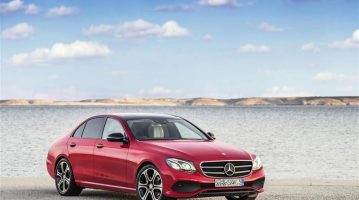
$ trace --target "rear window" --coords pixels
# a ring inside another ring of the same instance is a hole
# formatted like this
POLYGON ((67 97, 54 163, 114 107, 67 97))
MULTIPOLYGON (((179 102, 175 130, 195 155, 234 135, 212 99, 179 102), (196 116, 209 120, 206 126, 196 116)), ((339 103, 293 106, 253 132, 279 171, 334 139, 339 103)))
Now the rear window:
POLYGON ((74 131, 73 137, 78 138, 80 138, 82 135, 85 125, 85 123, 83 123, 80 127, 79 126, 75 132, 74 131))
POLYGON ((105 122, 105 118, 95 118, 88 120, 84 129, 82 136, 82 138, 100 138, 105 122))

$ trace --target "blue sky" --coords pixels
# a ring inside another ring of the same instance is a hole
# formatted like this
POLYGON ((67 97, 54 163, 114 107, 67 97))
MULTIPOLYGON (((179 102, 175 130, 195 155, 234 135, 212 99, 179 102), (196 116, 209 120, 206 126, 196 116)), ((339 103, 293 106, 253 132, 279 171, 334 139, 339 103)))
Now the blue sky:
POLYGON ((304 96, 359 95, 359 1, 353 0, 332 1, 316 0, 275 0, 271 1, 247 0, 142 1, 74 1, 0 0, 1 26, 1 99, 18 98, 44 98, 64 100, 74 100, 90 98, 103 98, 172 97, 179 98, 196 97, 233 98, 257 96, 304 96))

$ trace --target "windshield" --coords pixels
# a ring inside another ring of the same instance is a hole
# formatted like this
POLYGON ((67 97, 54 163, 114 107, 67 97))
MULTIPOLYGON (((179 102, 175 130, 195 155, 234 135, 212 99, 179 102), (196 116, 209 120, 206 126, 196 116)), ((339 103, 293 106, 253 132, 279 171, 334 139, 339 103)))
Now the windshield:
POLYGON ((131 130, 131 131, 137 140, 208 140, 205 134, 197 128, 188 122, 184 120, 180 119, 165 119, 167 118, 153 119, 147 118, 145 119, 128 120, 127 123, 131 130))

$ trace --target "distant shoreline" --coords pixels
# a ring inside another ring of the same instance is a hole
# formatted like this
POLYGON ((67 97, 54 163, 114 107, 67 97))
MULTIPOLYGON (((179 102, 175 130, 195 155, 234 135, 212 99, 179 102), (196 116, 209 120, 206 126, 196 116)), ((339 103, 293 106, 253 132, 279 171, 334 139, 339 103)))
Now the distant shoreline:
POLYGON ((272 106, 290 105, 319 106, 317 105, 338 106, 359 106, 359 96, 334 96, 330 97, 256 97, 244 98, 226 99, 206 98, 202 97, 196 98, 185 98, 181 99, 173 98, 125 98, 117 99, 113 98, 103 99, 88 99, 76 101, 61 101, 42 99, 14 99, 0 100, 0 106, 24 106, 33 105, 56 106, 112 106, 116 105, 161 106, 253 106, 274 105, 272 106))

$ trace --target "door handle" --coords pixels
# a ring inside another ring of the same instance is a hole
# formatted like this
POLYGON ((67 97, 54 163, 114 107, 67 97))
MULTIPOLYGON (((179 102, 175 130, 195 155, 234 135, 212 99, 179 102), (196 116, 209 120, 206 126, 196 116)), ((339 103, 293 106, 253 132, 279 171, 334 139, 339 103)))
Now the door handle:
POLYGON ((97 144, 96 147, 99 148, 103 148, 105 146, 102 144, 97 144))
POLYGON ((72 144, 71 142, 69 146, 71 147, 75 147, 76 145, 76 143, 72 142, 72 144))

